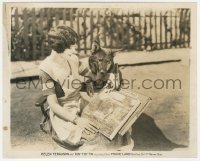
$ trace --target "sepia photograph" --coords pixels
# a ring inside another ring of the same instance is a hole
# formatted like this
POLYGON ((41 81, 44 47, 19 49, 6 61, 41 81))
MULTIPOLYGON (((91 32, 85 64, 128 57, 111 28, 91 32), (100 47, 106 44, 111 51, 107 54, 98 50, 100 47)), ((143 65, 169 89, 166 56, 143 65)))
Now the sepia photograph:
POLYGON ((30 3, 3 3, 3 10, 3 150, 3 157, 8 158, 37 158, 96 157, 127 157, 131 158, 138 157, 165 157, 197 157, 197 117, 196 94, 196 68, 197 42, 196 29, 197 3, 80 3, 30 3))

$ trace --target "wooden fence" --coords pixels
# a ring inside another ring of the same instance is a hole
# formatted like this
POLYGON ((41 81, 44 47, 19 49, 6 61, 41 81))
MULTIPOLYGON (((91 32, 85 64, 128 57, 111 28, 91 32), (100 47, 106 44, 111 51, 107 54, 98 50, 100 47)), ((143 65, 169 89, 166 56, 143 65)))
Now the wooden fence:
POLYGON ((160 11, 136 12, 132 11, 124 12, 109 11, 109 9, 100 9, 90 10, 92 9, 59 8, 25 9, 12 8, 12 20, 11 55, 11 60, 15 61, 18 60, 33 60, 42 59, 51 53, 47 41, 47 34, 50 28, 57 25, 67 25, 72 27, 77 32, 80 37, 80 40, 78 44, 78 48, 80 52, 88 53, 90 49, 95 36, 99 35, 102 47, 111 48, 120 48, 134 50, 152 50, 172 48, 190 47, 190 15, 191 13, 189 9, 176 9, 168 11, 160 11))

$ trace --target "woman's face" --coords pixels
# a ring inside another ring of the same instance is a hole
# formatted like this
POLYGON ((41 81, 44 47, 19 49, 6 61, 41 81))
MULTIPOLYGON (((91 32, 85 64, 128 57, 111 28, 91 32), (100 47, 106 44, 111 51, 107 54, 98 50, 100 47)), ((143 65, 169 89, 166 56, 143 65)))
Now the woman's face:
POLYGON ((78 45, 76 44, 72 45, 71 44, 70 48, 74 54, 77 54, 78 52, 78 45))

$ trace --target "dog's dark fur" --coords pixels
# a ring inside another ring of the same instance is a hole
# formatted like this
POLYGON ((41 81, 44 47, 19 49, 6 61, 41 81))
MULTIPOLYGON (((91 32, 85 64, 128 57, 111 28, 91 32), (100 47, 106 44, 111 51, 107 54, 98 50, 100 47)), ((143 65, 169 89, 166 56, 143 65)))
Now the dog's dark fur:
MULTIPOLYGON (((105 77, 111 73, 115 75, 115 77, 119 77, 114 79, 119 81, 119 86, 116 86, 115 89, 118 90, 120 89, 122 77, 121 71, 118 69, 118 65, 114 63, 114 60, 115 52, 114 52, 110 49, 105 49, 101 48, 100 44, 97 40, 97 42, 93 42, 92 46, 91 55, 89 58, 89 66, 91 70, 94 75, 94 76, 101 75, 100 82, 106 84, 109 78, 107 78, 105 77)), ((98 86, 98 82, 94 82, 94 85, 98 86)))

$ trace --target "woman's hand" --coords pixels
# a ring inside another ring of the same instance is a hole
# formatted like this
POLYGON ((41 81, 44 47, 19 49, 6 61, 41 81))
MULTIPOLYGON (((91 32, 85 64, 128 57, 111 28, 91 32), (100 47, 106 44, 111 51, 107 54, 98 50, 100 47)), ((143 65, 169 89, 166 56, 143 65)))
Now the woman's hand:
POLYGON ((90 134, 88 133, 93 133, 94 134, 98 132, 98 128, 97 128, 92 124, 94 123, 92 123, 87 119, 79 117, 76 119, 74 120, 76 121, 74 121, 76 125, 77 125, 87 133, 90 134))

